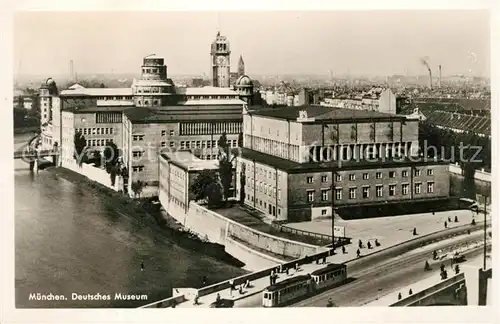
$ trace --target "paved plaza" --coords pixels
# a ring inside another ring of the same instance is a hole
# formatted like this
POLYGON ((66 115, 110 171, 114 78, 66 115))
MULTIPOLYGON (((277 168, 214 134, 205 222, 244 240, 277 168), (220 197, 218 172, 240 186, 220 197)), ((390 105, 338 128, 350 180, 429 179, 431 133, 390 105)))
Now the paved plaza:
MULTIPOLYGON (((373 248, 373 252, 393 245, 401 243, 420 236, 437 232, 445 229, 444 224, 446 220, 448 228, 470 224, 473 218, 478 222, 484 220, 484 214, 477 214, 467 210, 457 210, 455 211, 450 211, 431 213, 363 219, 351 220, 343 220, 337 217, 334 222, 334 225, 345 226, 345 236, 352 238, 353 245, 351 245, 347 248, 357 248, 358 240, 361 240, 365 246, 369 240, 374 247, 374 242, 376 238, 382 246, 373 248), (416 228, 418 236, 413 235, 413 228, 416 228), (458 216, 458 222, 454 222, 455 216, 458 216), (450 218, 451 222, 447 219, 450 218)), ((296 229, 322 234, 331 235, 331 219, 321 219, 316 221, 286 224, 286 226, 296 229)))

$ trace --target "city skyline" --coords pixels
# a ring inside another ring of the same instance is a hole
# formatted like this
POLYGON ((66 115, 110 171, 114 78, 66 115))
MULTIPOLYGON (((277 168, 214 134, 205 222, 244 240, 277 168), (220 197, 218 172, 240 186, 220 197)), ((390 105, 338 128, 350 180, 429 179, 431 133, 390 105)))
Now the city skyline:
POLYGON ((95 13, 71 12, 18 13, 14 20, 14 75, 69 75, 69 61, 74 61, 74 69, 78 74, 101 73, 138 73, 143 56, 154 53, 165 58, 169 75, 209 75, 210 45, 218 31, 227 36, 231 46, 231 69, 236 70, 239 55, 243 56, 248 74, 281 75, 285 74, 358 75, 381 76, 397 74, 425 75, 428 71, 419 59, 426 56, 436 77, 438 65, 442 65, 443 76, 459 74, 489 77, 490 61, 489 12, 484 10, 457 11, 398 11, 262 12, 104 12, 95 13))

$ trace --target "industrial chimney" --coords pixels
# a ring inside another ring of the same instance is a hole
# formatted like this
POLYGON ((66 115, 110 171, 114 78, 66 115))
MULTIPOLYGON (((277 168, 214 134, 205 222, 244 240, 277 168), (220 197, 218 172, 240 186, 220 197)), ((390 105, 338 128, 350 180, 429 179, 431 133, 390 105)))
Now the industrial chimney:
POLYGON ((428 69, 429 73, 429 87, 431 91, 433 89, 432 82, 432 72, 430 68, 428 69))
POLYGON ((439 76, 438 83, 438 87, 441 88, 441 76, 442 78, 441 69, 441 65, 439 65, 439 76))

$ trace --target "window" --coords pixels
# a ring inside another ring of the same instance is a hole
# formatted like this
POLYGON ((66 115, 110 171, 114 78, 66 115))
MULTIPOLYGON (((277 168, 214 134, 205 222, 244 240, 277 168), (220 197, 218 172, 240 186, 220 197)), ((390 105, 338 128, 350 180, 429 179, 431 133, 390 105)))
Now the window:
POLYGON ((144 140, 144 135, 133 135, 133 141, 140 141, 144 140))
POLYGON ((420 176, 421 172, 419 169, 415 169, 414 174, 414 176, 420 176))
POLYGON ((337 174, 336 175, 336 181, 338 182, 342 181, 342 176, 337 174))
POLYGON ((369 198, 370 187, 363 187, 362 191, 363 189, 362 194, 363 198, 369 198))
POLYGON ((307 193, 307 201, 309 202, 313 202, 314 200, 314 190, 308 190, 307 193))
POLYGON ((382 172, 377 172, 376 175, 376 179, 382 179, 382 172))
POLYGON ((326 176, 322 176, 321 178, 321 182, 325 183, 326 182, 327 182, 328 177, 326 176))
POLYGON ((132 169, 133 167, 133 172, 140 172, 144 170, 144 166, 133 166, 132 169))
POLYGON ((164 148, 167 146, 166 142, 161 142, 161 147, 164 148))
POLYGON ((309 176, 307 178, 307 183, 309 184, 313 183, 313 177, 309 176))
POLYGON ((433 174, 433 169, 428 169, 427 171, 427 175, 430 176, 434 175, 433 174))
POLYGON ((278 199, 281 199, 281 189, 278 189, 278 199))
POLYGON ((208 145, 205 147, 210 148, 211 148, 211 141, 207 141, 206 145, 208 145))
POLYGON ((98 136, 99 135, 101 134, 101 128, 97 128, 96 132, 98 136))
POLYGON ((408 178, 408 171, 407 170, 403 170, 402 173, 402 177, 406 178, 407 176, 408 178))
POLYGON ((351 181, 355 181, 355 174, 349 174, 349 180, 351 181))
POLYGON ((196 141, 196 148, 201 148, 201 141, 196 141))
POLYGON ((402 195, 408 195, 409 189, 409 184, 402 184, 402 195))
POLYGON ((368 180, 369 178, 369 174, 367 173, 363 173, 363 180, 368 180))
POLYGON ((166 130, 162 130, 161 132, 161 136, 166 136, 166 130))
POLYGON ((190 141, 186 141, 185 145, 186 143, 186 148, 189 149, 190 147, 190 141))
POLYGON ((434 191, 434 182, 428 182, 427 185, 427 192, 429 193, 433 193, 434 191))
POLYGON ((395 178, 396 172, 394 171, 390 171, 389 174, 389 178, 395 178))
POLYGON ((113 128, 110 128, 109 130, 109 134, 113 134, 113 128))
POLYGON ((170 130, 169 133, 170 136, 174 136, 174 130, 170 130))
POLYGON ((389 185, 389 196, 394 196, 396 191, 396 185, 389 185))
POLYGON ((337 200, 341 200, 342 198, 342 189, 340 188, 336 188, 335 191, 335 199, 337 200))
POLYGON ((330 190, 326 189, 322 189, 321 192, 322 196, 321 200, 323 201, 327 201, 328 199, 328 191, 330 190))
POLYGON ((143 154, 143 152, 141 151, 134 151, 133 153, 133 157, 141 157, 143 154))
POLYGON ((376 197, 382 197, 383 195, 383 185, 377 185, 376 188, 376 197))
POLYGON ((322 209, 321 212, 322 217, 323 216, 327 215, 327 209, 322 209))
POLYGON ((181 141, 180 144, 181 149, 185 149, 185 141, 181 141))
POLYGON ((349 199, 356 199, 356 189, 355 187, 353 188, 349 188, 349 199))
POLYGON ((415 194, 420 194, 421 192, 421 183, 415 183, 415 194))

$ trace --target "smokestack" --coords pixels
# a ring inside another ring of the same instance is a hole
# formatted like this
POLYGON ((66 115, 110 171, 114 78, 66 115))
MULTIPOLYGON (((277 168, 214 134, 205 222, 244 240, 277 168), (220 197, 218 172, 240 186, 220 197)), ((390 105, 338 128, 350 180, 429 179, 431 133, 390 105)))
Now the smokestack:
POLYGON ((421 63, 427 67, 429 74, 429 86, 432 91, 432 72, 429 64, 428 63, 428 58, 426 57, 422 58, 421 59, 421 63))
POLYGON ((441 65, 439 65, 439 73, 438 86, 440 89, 441 85, 441 76, 442 78, 441 69, 441 65))

